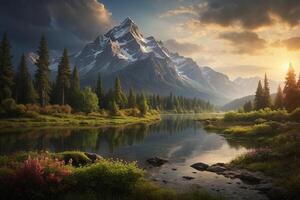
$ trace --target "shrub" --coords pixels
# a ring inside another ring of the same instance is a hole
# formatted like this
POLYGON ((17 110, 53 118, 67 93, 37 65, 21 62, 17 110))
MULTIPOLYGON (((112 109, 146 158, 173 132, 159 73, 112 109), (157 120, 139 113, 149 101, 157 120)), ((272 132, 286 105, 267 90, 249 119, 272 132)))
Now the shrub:
POLYGON ((13 99, 4 99, 1 103, 1 115, 4 117, 19 117, 23 115, 26 111, 26 107, 25 106, 21 104, 17 105, 13 99))
POLYGON ((136 166, 136 163, 127 163, 120 161, 102 160, 94 164, 83 168, 78 168, 70 177, 69 181, 74 184, 72 186, 79 193, 86 191, 92 191, 97 192, 99 196, 106 197, 114 197, 118 199, 123 196, 128 195, 131 193, 138 180, 143 176, 143 171, 136 166))
POLYGON ((40 114, 70 114, 72 109, 71 108, 69 105, 48 105, 44 107, 40 107, 40 114))
POLYGON ((289 118, 292 122, 293 121, 300 122, 300 108, 298 108, 296 109, 290 113, 289 118))
POLYGON ((265 110, 254 111, 245 113, 229 112, 224 115, 224 121, 229 122, 252 122, 258 119, 270 120, 277 121, 283 121, 288 119, 288 114, 286 110, 277 110, 263 109, 265 110))

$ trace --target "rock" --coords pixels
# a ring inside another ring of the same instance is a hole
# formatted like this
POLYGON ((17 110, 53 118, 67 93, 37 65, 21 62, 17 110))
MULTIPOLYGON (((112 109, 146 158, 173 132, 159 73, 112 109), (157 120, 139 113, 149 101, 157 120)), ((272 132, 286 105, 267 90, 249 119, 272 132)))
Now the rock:
POLYGON ((253 173, 246 171, 244 171, 239 174, 235 176, 245 182, 255 184, 261 183, 259 182, 263 179, 262 178, 258 176, 253 173))
POLYGON ((187 180, 189 180, 196 179, 194 177, 186 176, 181 177, 187 180))
POLYGON ((158 157, 155 157, 147 159, 147 162, 151 165, 157 167, 161 166, 166 163, 168 162, 168 160, 158 157))
POLYGON ((84 153, 92 162, 96 162, 94 161, 99 160, 103 158, 103 157, 95 153, 84 152, 86 153, 84 153))
POLYGON ((223 166, 219 165, 213 165, 209 167, 208 166, 207 171, 213 172, 219 174, 217 173, 224 172, 226 169, 227 171, 227 168, 223 166))
POLYGON ((173 171, 176 171, 178 169, 176 168, 172 168, 173 171))
POLYGON ((166 184, 168 183, 168 181, 164 180, 161 181, 166 184))
POLYGON ((210 166, 204 163, 198 162, 200 163, 196 163, 190 166, 191 167, 195 169, 200 171, 204 171, 208 169, 207 168, 210 166))
POLYGON ((260 184, 255 187, 255 189, 260 191, 265 192, 269 191, 273 188, 273 184, 269 183, 265 184, 260 184))

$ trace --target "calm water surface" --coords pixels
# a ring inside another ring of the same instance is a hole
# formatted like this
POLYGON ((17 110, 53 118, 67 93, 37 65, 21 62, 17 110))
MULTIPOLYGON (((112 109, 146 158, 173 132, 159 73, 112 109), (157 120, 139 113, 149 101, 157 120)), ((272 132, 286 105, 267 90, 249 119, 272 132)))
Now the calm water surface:
POLYGON ((196 162, 202 162, 210 164, 221 162, 227 162, 247 151, 247 145, 237 141, 227 141, 223 136, 213 133, 208 133, 202 128, 200 123, 193 120, 194 115, 167 115, 162 117, 162 121, 151 125, 137 125, 114 128, 72 129, 53 128, 47 129, 26 129, 18 131, 5 132, 0 134, 0 154, 8 154, 19 151, 49 150, 55 152, 70 150, 78 150, 98 153, 104 157, 120 158, 127 161, 137 161, 140 166, 146 168, 149 173, 149 177, 161 184, 178 189, 183 189, 192 187, 201 188, 203 187, 217 194, 221 194, 227 196, 232 199, 266 199, 250 186, 244 185, 240 180, 233 180, 208 172, 202 172, 196 171, 189 166, 196 162), (159 168, 150 168, 145 162, 149 157, 158 156, 168 159, 169 163, 159 168), (190 176, 196 178, 190 181, 183 180, 182 176, 190 176))

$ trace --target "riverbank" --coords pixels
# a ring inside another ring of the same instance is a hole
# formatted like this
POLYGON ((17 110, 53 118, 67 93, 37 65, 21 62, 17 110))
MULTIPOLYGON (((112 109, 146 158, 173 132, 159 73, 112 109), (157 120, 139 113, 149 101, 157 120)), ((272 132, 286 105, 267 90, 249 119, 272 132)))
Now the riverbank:
POLYGON ((18 153, 8 156, 0 156, 0 186, 1 197, 8 199, 83 199, 91 200, 96 199, 134 199, 138 200, 142 199, 155 200, 192 200, 196 199, 207 200, 221 199, 214 197, 203 191, 191 191, 183 193, 178 193, 173 190, 163 188, 146 179, 145 178, 145 171, 140 168, 133 162, 128 163, 120 160, 111 160, 105 159, 96 154, 83 152, 76 152, 64 152, 58 153, 40 152, 18 153))
POLYGON ((62 127, 60 126, 67 127, 92 127, 111 126, 115 126, 131 124, 142 123, 148 123, 160 120, 160 114, 156 111, 149 111, 146 115, 142 116, 138 116, 125 115, 125 114, 117 116, 112 116, 105 114, 97 113, 83 114, 85 113, 63 114, 46 114, 48 115, 37 114, 33 116, 28 117, 6 118, 0 119, 0 131, 5 131, 12 128, 15 129, 21 128, 36 127, 62 127))
POLYGON ((274 180, 274 186, 270 187, 266 189, 273 198, 278 199, 299 199, 300 183, 300 138, 299 132, 300 128, 299 117, 299 109, 289 114, 285 111, 273 111, 268 110, 246 113, 226 113, 223 119, 200 120, 204 125, 205 129, 209 131, 216 132, 223 135, 230 142, 234 143, 235 140, 242 140, 249 143, 249 147, 253 149, 253 150, 233 160, 228 166, 241 169, 245 169, 256 172, 261 172, 270 177, 274 180), (277 188, 277 193, 271 189, 277 188))

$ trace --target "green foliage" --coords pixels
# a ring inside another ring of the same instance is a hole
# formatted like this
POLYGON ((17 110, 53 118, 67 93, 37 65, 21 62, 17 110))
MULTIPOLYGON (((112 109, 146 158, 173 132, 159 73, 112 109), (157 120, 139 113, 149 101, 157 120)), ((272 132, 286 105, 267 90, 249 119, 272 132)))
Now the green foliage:
POLYGON ((80 111, 81 103, 82 98, 83 100, 82 94, 80 90, 80 82, 79 73, 76 66, 75 66, 72 73, 71 80, 69 95, 69 102, 72 107, 75 111, 80 111))
POLYGON ((114 94, 114 100, 118 105, 120 108, 124 108, 127 103, 127 98, 123 91, 122 90, 120 79, 117 77, 115 81, 114 94))
POLYGON ((263 97, 264 99, 264 93, 263 88, 261 84, 261 81, 259 81, 256 92, 254 102, 254 106, 256 110, 259 110, 264 108, 263 97))
POLYGON ((292 122, 293 121, 300 122, 300 108, 295 109, 293 112, 290 113, 289 118, 292 122))
POLYGON ((263 108, 271 107, 271 98, 270 93, 269 82, 267 76, 267 74, 265 74, 264 83, 263 93, 263 97, 262 102, 263 108))
POLYGON ((80 109, 81 111, 89 113, 90 112, 97 111, 99 107, 98 106, 98 98, 96 94, 92 91, 90 87, 86 87, 82 92, 82 97, 80 109))
POLYGON ((1 102, 0 111, 0 115, 3 117, 19 117, 23 115, 26 111, 26 108, 23 104, 17 105, 13 99, 5 99, 1 102))
POLYGON ((115 101, 111 101, 113 102, 110 102, 110 109, 109 110, 111 115, 114 116, 120 115, 119 108, 115 101))
POLYGON ((103 91, 103 87, 102 80, 100 75, 99 73, 98 78, 96 84, 95 92, 99 100, 99 108, 103 108, 103 105, 102 100, 104 96, 103 91))
POLYGON ((278 86, 278 88, 275 99, 274 106, 275 109, 283 109, 284 107, 284 98, 282 90, 280 86, 278 86))
POLYGON ((283 91, 283 93, 285 97, 284 99, 285 107, 287 110, 291 111, 296 108, 299 101, 297 93, 296 75, 292 65, 290 64, 286 77, 285 85, 283 91))
POLYGON ((131 194, 137 182, 143 175, 143 171, 137 167, 135 163, 127 163, 120 161, 116 161, 102 160, 94 164, 83 168, 77 168, 74 172, 70 177, 70 181, 72 188, 79 193, 87 191, 92 191, 100 197, 115 197, 115 198, 131 194))
POLYGON ((128 101, 128 108, 135 108, 136 106, 136 96, 132 88, 131 88, 129 92, 128 101))
POLYGON ((39 96, 39 101, 42 107, 48 104, 50 100, 50 93, 51 89, 50 78, 49 59, 49 55, 47 43, 46 39, 43 35, 41 38, 39 47, 37 52, 39 57, 36 62, 37 70, 35 76, 35 84, 37 92, 39 96))
POLYGON ((142 95, 139 101, 140 101, 139 104, 139 106, 138 107, 142 115, 146 115, 149 108, 148 105, 147 101, 144 95, 142 93, 142 95))
POLYGON ((288 119, 288 114, 286 110, 278 110, 264 109, 262 110, 254 111, 246 113, 230 112, 226 113, 224 116, 224 121, 229 122, 252 122, 256 120, 257 119, 261 119, 277 121, 283 121, 288 119))
POLYGON ((59 103, 63 105, 65 104, 66 95, 70 86, 70 80, 71 74, 69 61, 67 49, 64 49, 64 51, 59 64, 58 67, 58 71, 56 83, 57 91, 57 99, 59 99, 59 103))
POLYGON ((30 75, 28 71, 25 55, 23 54, 21 58, 21 59, 18 72, 16 75, 16 78, 15 95, 14 95, 17 102, 23 104, 35 103, 38 97, 38 96, 33 85, 33 83, 30 75))
POLYGON ((249 112, 253 110, 252 102, 250 101, 249 101, 245 103, 243 107, 243 109, 245 112, 249 112))
POLYGON ((14 75, 12 63, 11 48, 9 41, 6 34, 4 34, 0 45, 0 86, 1 84, 0 91, 0 101, 1 101, 7 98, 11 98, 12 94, 13 81, 14 75))

